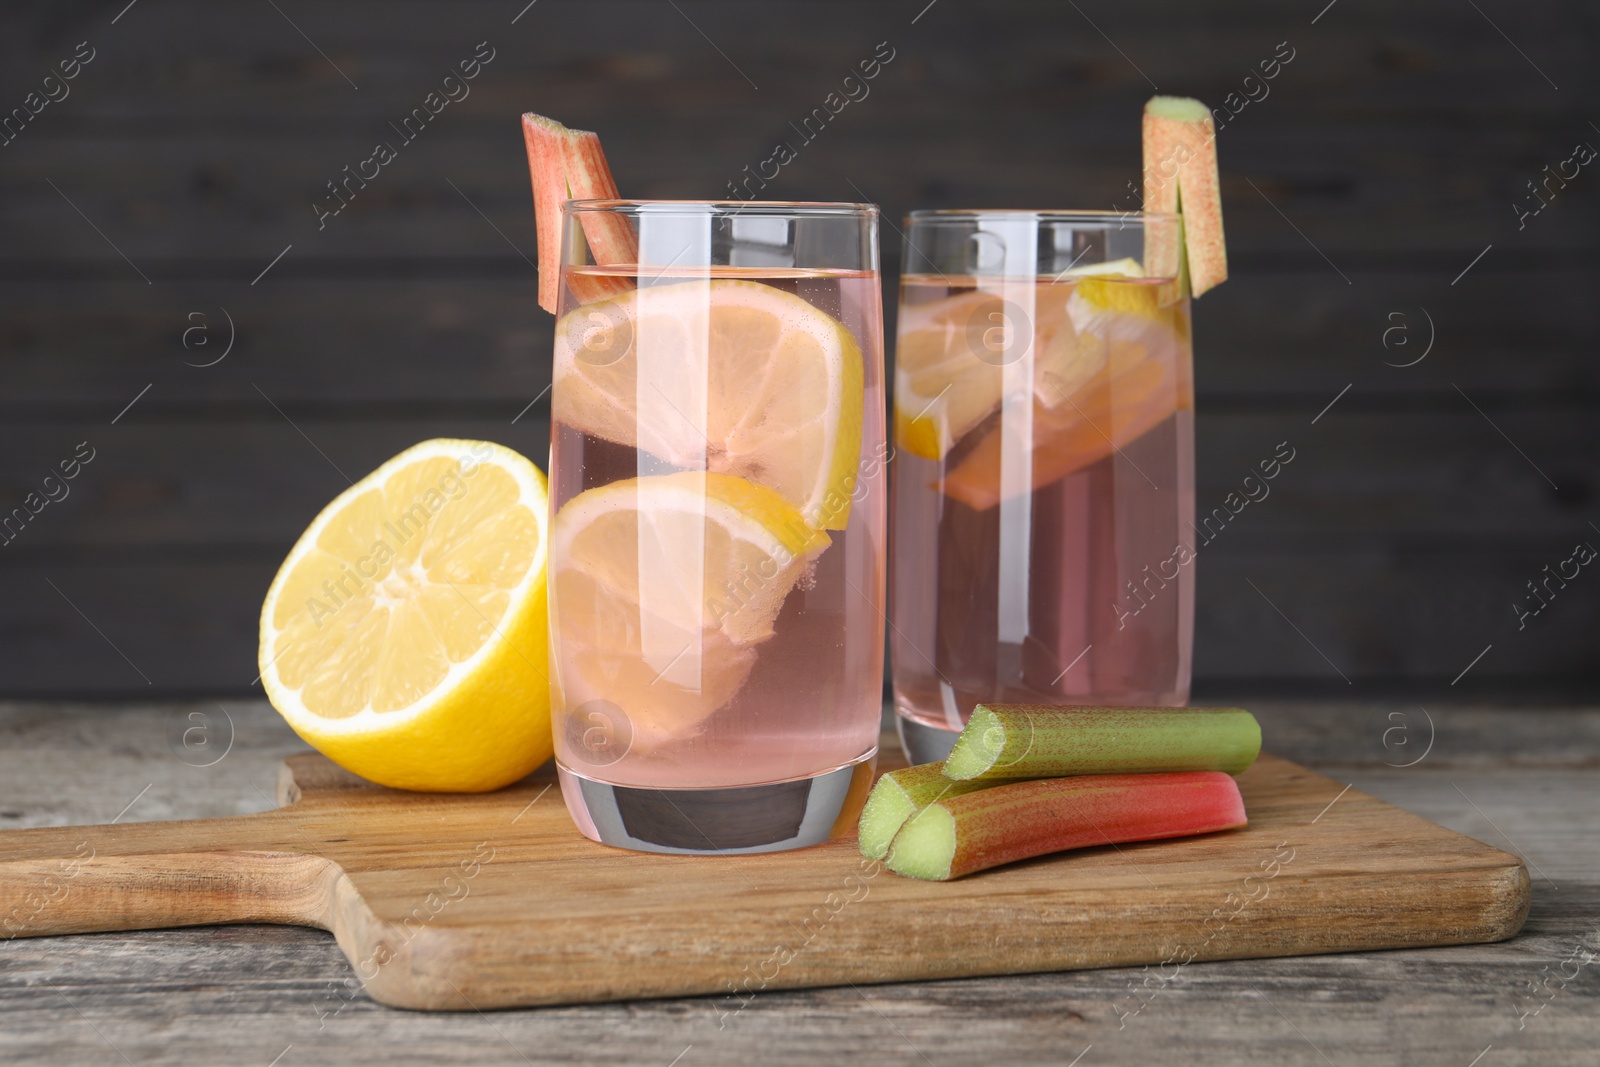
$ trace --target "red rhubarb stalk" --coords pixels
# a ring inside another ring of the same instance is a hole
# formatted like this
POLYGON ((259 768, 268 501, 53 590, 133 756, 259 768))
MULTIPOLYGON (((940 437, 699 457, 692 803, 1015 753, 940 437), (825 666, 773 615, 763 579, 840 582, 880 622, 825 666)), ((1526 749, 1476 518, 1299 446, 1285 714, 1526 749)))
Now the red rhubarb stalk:
POLYGON ((561 204, 568 198, 561 124, 528 112, 522 116, 525 145, 529 163, 535 211, 539 284, 538 300, 541 307, 552 314, 556 313, 559 295, 560 271, 561 204))
MULTIPOLYGON (((589 131, 569 130, 563 144, 570 199, 618 199, 620 195, 597 134, 589 131)), ((637 236, 627 218, 613 213, 589 213, 581 217, 581 223, 593 257, 598 264, 636 265, 638 253, 637 236)))
MULTIPOLYGON (((1152 212, 1181 212, 1183 217, 1185 261, 1193 295, 1197 297, 1228 278, 1224 237, 1215 126, 1211 113, 1202 102, 1189 98, 1155 96, 1146 105, 1142 121, 1144 208, 1152 212)), ((1165 274, 1177 265, 1176 249, 1163 245, 1158 231, 1152 231, 1146 254, 1146 271, 1153 275, 1165 274)))
POLYGON ((898 874, 921 879, 948 880, 1000 865, 1068 849, 1187 836, 1243 827, 1247 823, 1243 802, 1234 779, 1217 771, 1157 774, 1095 775, 1010 783, 931 803, 906 822, 894 839, 885 863, 898 874))
MULTIPOLYGON (((522 118, 534 200, 537 237, 540 306, 553 314, 557 312, 560 294, 562 255, 562 206, 568 199, 618 199, 617 187, 596 133, 570 129, 549 118, 528 112, 522 118)), ((585 213, 579 220, 594 264, 634 268, 637 260, 637 238, 628 219, 614 214, 585 213)), ((632 278, 625 275, 572 274, 566 282, 581 303, 603 298, 633 288, 632 278)))

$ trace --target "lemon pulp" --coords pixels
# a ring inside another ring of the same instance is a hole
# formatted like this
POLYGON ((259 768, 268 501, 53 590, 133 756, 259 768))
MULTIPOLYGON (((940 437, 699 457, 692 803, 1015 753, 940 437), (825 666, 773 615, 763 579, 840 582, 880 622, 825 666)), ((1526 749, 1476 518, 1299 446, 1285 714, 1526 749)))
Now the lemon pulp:
POLYGON ((381 784, 419 790, 476 791, 496 788, 528 773, 551 755, 546 639, 546 492, 543 474, 511 449, 486 442, 433 439, 408 449, 348 489, 326 507, 294 546, 269 590, 261 616, 262 682, 274 706, 304 739, 344 767, 381 784))

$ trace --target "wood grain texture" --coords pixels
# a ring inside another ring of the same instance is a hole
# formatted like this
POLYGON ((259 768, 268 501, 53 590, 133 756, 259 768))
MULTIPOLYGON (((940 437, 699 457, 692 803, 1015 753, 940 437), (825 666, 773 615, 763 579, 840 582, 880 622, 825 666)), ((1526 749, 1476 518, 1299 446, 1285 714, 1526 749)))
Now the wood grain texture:
MULTIPOLYGON (((509 409, 508 419, 549 384, 553 319, 533 310, 534 270, 510 248, 485 245, 477 258, 388 261, 394 277, 287 279, 250 289, 246 278, 198 278, 155 289, 118 280, 9 278, 0 292, 0 339, 9 355, 0 416, 7 424, 30 425, 72 419, 106 423, 147 383, 155 385, 126 422, 177 421, 209 411, 266 408, 251 381, 285 407, 341 415, 474 404, 509 409)), ((1202 413, 1301 397, 1310 417, 1358 374, 1353 405, 1412 403, 1445 409, 1451 381, 1492 407, 1576 403, 1600 390, 1600 372, 1582 339, 1600 332, 1600 308, 1586 298, 1600 283, 1600 272, 1592 264, 1507 266, 1490 257, 1479 265, 1498 299, 1449 287, 1450 270, 1429 281, 1412 265, 1345 267, 1355 285, 1329 284, 1315 272, 1246 267, 1196 305, 1197 391, 1202 413), (1398 367, 1423 355, 1430 333, 1423 310, 1434 319, 1435 359, 1398 367)), ((519 203, 496 221, 505 229, 522 218, 519 203)), ((897 255, 896 236, 886 228, 885 255, 897 255)), ((884 307, 893 338, 895 300, 884 307)), ((222 273, 223 263, 196 264, 196 269, 222 273)), ((489 243, 500 239, 479 219, 489 243)))
POLYGON ((10 935, 25 936, 235 922, 272 922, 329 928, 374 998, 396 1006, 449 1010, 699 994, 746 996, 758 990, 1400 947, 1502 940, 1521 929, 1529 904, 1528 873, 1520 861, 1282 760, 1267 756, 1240 778, 1251 820, 1249 829, 1171 843, 1097 849, 1029 862, 944 885, 900 879, 861 859, 848 838, 813 849, 755 858, 652 856, 601 848, 575 834, 546 773, 488 797, 423 796, 371 787, 315 755, 287 761, 277 788, 282 810, 228 820, 18 831, 0 837, 0 916, 10 935))
MULTIPOLYGON (((615 131, 614 163, 623 189, 657 197, 708 196, 756 161, 884 38, 900 51, 859 107, 853 106, 770 191, 849 199, 851 180, 898 212, 912 202, 1055 203, 1066 171, 1082 204, 1109 201, 1137 171, 1137 138, 1127 139, 1114 108, 1134 121, 1154 78, 1219 102, 1287 37, 1299 52, 1262 99, 1223 130, 1224 164, 1234 170, 1230 240, 1316 257, 1242 179, 1246 174, 1330 251, 1381 246, 1397 228, 1432 245, 1474 252, 1461 222, 1512 222, 1503 190, 1520 187, 1523 166, 1582 135, 1583 123, 1471 10, 1433 2, 1394 22, 1360 18, 1331 33, 1268 4, 1232 4, 1219 16, 1167 4, 1156 18, 1104 9, 1092 15, 1123 56, 1072 11, 1023 1, 941 13, 914 26, 892 6, 767 4, 759 14, 712 2, 687 18, 649 2, 595 4, 531 14, 514 29, 495 4, 405 4, 381 20, 360 0, 324 5, 322 46, 362 89, 358 94, 269 11, 237 13, 190 2, 152 3, 102 68, 89 67, 70 108, 39 116, 17 185, 28 192, 0 210, 18 228, 24 250, 107 258, 92 235, 62 234, 28 207, 56 197, 39 175, 81 172, 109 153, 126 163, 125 185, 82 189, 85 210, 125 222, 135 249, 170 257, 205 245, 207 215, 224 214, 269 257, 298 230, 309 258, 400 250, 422 236, 449 246, 476 233, 470 209, 440 178, 514 197, 526 225, 526 182, 516 184, 521 145, 493 140, 496 124, 543 99, 586 128, 615 131), (317 232, 309 204, 344 164, 356 161, 479 40, 487 37, 500 51, 463 103, 451 106, 338 224, 317 232), (152 131, 169 138, 167 159, 140 151, 152 131), (384 222, 421 206, 423 216, 409 231, 384 222), (738 71, 760 65, 759 93, 738 71), (709 49, 698 24, 729 60, 709 49)), ((1578 78, 1593 31, 1572 10, 1528 17, 1521 38, 1552 70, 1578 78)), ((1525 235, 1534 246, 1582 248, 1584 237, 1569 227, 1540 226, 1525 235)), ((18 16, 40 67, 49 63, 46 39, 18 16)), ((1595 203, 1574 204, 1591 220, 1595 203)))
POLYGON ((507 8, 500 0, 328 0, 311 10, 142 0, 125 14, 88 3, 0 11, 0 94, 15 107, 80 40, 98 49, 63 101, 47 106, 0 156, 0 515, 17 506, 72 445, 87 438, 103 449, 98 464, 0 553, 0 693, 133 695, 150 691, 246 696, 255 673, 253 617, 270 574, 307 517, 345 484, 306 436, 352 474, 433 433, 483 434, 540 459, 548 397, 509 424, 549 383, 550 320, 533 308, 531 201, 515 116, 530 106, 603 133, 624 192, 703 198, 761 160, 881 40, 897 55, 763 195, 881 202, 886 284, 898 269, 900 216, 919 206, 1128 206, 1138 168, 1137 113, 1153 87, 1220 103, 1285 42, 1295 57, 1219 134, 1233 279, 1196 305, 1199 502, 1207 508, 1269 447, 1287 437, 1304 455, 1266 502, 1245 512, 1201 569, 1196 677, 1292 688, 1345 683, 1243 580, 1256 581, 1357 685, 1442 688, 1489 642, 1495 651, 1463 679, 1586 695, 1594 687, 1595 599, 1574 591, 1526 632, 1503 633, 1511 599, 1589 520, 1600 486, 1594 249, 1600 189, 1587 169, 1521 229, 1512 202, 1593 130, 1600 21, 1575 0, 1515 10, 1431 0, 1393 10, 1342 0, 1321 17, 1267 0, 1062 5, 1023 0, 939 5, 780 0, 753 9, 720 0, 617 0, 507 8), (321 230, 310 205, 482 40, 496 51, 464 100, 454 103, 321 230), (225 309, 236 320, 236 346, 220 365, 197 367, 222 351, 225 309), (1422 348, 1431 315, 1435 345, 1423 363, 1397 368, 1422 348), (208 346, 183 347, 184 331, 203 322, 208 346))
MULTIPOLYGON (((129 134, 41 137, 12 159, 12 195, 0 208, 0 227, 17 235, 8 271, 31 258, 80 261, 107 277, 142 281, 50 187, 51 175, 82 175, 106 154, 127 161, 116 187, 67 177, 56 184, 90 218, 113 229, 134 264, 154 263, 156 280, 181 281, 186 258, 213 253, 206 237, 207 212, 192 211, 196 184, 215 188, 213 208, 235 212, 241 284, 251 280, 245 249, 256 251, 259 271, 286 243, 298 243, 277 280, 303 278, 342 266, 352 273, 372 272, 389 256, 499 254, 508 238, 532 249, 531 202, 515 116, 521 108, 508 98, 502 119, 467 124, 444 112, 429 136, 408 147, 386 126, 411 104, 350 131, 302 130, 294 156, 270 139, 227 133, 172 139, 160 155, 142 152, 144 138, 129 134), (405 154, 320 228, 312 204, 339 205, 325 185, 370 155, 384 137, 405 154), (500 222, 501 238, 479 211, 500 222)), ((1292 117, 1266 114, 1269 99, 1250 136, 1220 137, 1230 256, 1236 245, 1243 264, 1276 260, 1340 283, 1341 254, 1368 265, 1397 231, 1421 247, 1473 255, 1478 249, 1461 243, 1458 212, 1470 212, 1491 235, 1519 233, 1518 246, 1577 263, 1588 248, 1585 232, 1600 214, 1592 198, 1577 193, 1550 206, 1548 217, 1518 232, 1512 206, 1522 174, 1537 180, 1544 166, 1567 158, 1587 127, 1554 120, 1482 131, 1469 140, 1446 131, 1419 139, 1415 123, 1323 122, 1312 136, 1292 117), (1468 184, 1451 180, 1476 165, 1481 176, 1468 184), (1504 189, 1494 211, 1485 209, 1489 194, 1504 189), (1485 151, 1496 161, 1490 174, 1481 171, 1485 151)), ((1126 183, 1138 181, 1138 95, 1129 98, 1131 139, 1113 114, 1058 140, 1037 138, 1040 114, 987 115, 953 131, 948 114, 917 123, 901 109, 894 124, 852 121, 848 111, 804 159, 804 179, 786 175, 762 194, 859 202, 852 183, 899 216, 934 199, 991 207, 1060 203, 1060 173, 1072 144, 1075 207, 1118 210, 1135 204, 1126 183), (1002 181, 991 160, 1003 147, 1008 161, 1002 181)), ((771 155, 788 122, 805 117, 834 86, 822 83, 813 99, 794 98, 788 114, 763 116, 735 137, 706 138, 720 166, 688 163, 682 146, 670 150, 634 123, 573 115, 623 145, 614 167, 623 191, 650 198, 728 197, 727 184, 771 155), (686 165, 662 169, 651 147, 686 165)), ((882 77, 889 92, 895 72, 891 66, 882 77)))
MULTIPOLYGON (((1419 742, 1429 735, 1414 704, 1251 702, 1276 750, 1410 811, 1523 854, 1537 866, 1532 908, 1521 935, 1499 944, 1191 964, 1152 997, 1155 969, 1119 968, 872 986, 760 992, 733 1016, 720 998, 670 999, 472 1013, 395 1012, 366 997, 331 935, 285 926, 230 926, 0 941, 0 1059, 46 1067, 129 1060, 137 1064, 267 1064, 386 1065, 667 1064, 824 1063, 872 1057, 885 1064, 981 1062, 1062 1065, 1091 1046, 1079 1065, 1161 1063, 1181 1048, 1184 1062, 1209 1067, 1314 1067, 1355 1062, 1393 1067, 1430 1063, 1464 1066, 1493 1045, 1481 1063, 1531 1067, 1594 1062, 1593 1022, 1600 1000, 1593 964, 1566 985, 1552 975, 1581 947, 1600 948, 1600 851, 1590 830, 1600 815, 1600 713, 1596 709, 1430 705, 1438 740, 1419 766, 1389 767, 1416 758, 1394 750, 1393 715, 1407 715, 1419 742), (1532 999, 1541 982, 1552 1000, 1532 999)), ((220 817, 270 807, 275 764, 303 746, 263 702, 227 702, 236 731, 226 757, 211 766, 173 741, 195 713, 226 723, 212 702, 108 706, 0 703, 0 820, 13 827, 108 821, 136 800, 122 820, 220 817)))
MULTIPOLYGON (((313 403, 279 403, 287 419, 254 392, 229 413, 200 425, 128 419, 114 427, 86 420, 57 423, 47 436, 34 427, 0 426, 0 448, 16 466, 16 482, 0 482, 0 516, 6 515, 84 441, 96 452, 62 498, 6 532, 5 557, 88 548, 140 551, 257 550, 260 558, 283 555, 327 500, 403 448, 432 436, 494 439, 543 463, 548 453, 549 422, 537 408, 511 422, 536 396, 531 390, 473 411, 381 412, 359 422, 313 403), (264 513, 258 502, 268 493, 280 506, 264 513)), ((1571 496, 1551 490, 1467 403, 1398 420, 1348 397, 1314 427, 1309 423, 1331 394, 1300 402, 1296 410, 1204 412, 1198 418, 1200 434, 1216 443, 1201 457, 1196 474, 1197 522, 1219 508, 1234 508, 1202 533, 1220 548, 1242 531, 1298 552, 1341 546, 1401 546, 1409 539, 1432 548, 1570 550, 1586 528, 1581 507, 1571 496), (1261 486, 1258 462, 1271 460, 1280 446, 1294 457, 1275 479, 1261 486), (1255 475, 1247 490, 1260 499, 1241 505, 1243 479, 1255 475), (1412 491, 1423 480, 1432 486, 1427 496, 1412 491)), ((1496 413, 1497 421, 1574 493, 1600 477, 1590 458, 1600 454, 1600 420, 1574 433, 1523 412, 1496 413)))
MULTIPOLYGON (((1291 690, 1315 683, 1326 693, 1419 693, 1425 705, 1471 664, 1455 690, 1466 694, 1514 691, 1524 699, 1557 699, 1588 676, 1563 672, 1594 664, 1592 635, 1600 624, 1600 603, 1575 587, 1520 631, 1511 606, 1543 565, 1565 558, 1572 546, 1554 536, 1527 546, 1431 546, 1421 537, 1408 543, 1342 545, 1328 535, 1304 534, 1301 551, 1283 549, 1244 527, 1249 511, 1199 561, 1195 680, 1211 701, 1244 684, 1291 690)), ((261 598, 282 558, 277 547, 157 547, 144 551, 86 546, 18 555, 28 565, 0 570, 0 670, 10 692, 35 695, 68 692, 87 697, 124 693, 233 695, 255 691, 255 643, 261 598)))

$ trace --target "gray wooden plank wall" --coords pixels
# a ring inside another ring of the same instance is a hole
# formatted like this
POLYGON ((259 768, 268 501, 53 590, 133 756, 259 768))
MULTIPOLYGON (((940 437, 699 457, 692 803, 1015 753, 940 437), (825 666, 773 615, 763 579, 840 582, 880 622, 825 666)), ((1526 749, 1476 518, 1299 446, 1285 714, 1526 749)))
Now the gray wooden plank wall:
MULTIPOLYGON (((1471 663, 1455 692, 1580 695, 1600 680, 1600 574, 1585 569, 1520 629, 1512 605, 1584 540, 1600 548, 1600 377, 1596 365, 1600 176, 1585 167, 1520 224, 1515 207, 1583 141, 1600 148, 1599 11, 1585 4, 1240 0, 1201 5, 907 0, 895 3, 506 0, 214 4, 190 0, 8 4, 0 15, 0 115, 8 114, 86 42, 94 57, 0 148, 0 514, 7 514, 86 441, 95 458, 0 551, 0 695, 245 694, 254 676, 255 615, 268 580, 298 531, 344 484, 411 442, 437 434, 490 437, 544 459, 549 375, 550 318, 534 306, 532 209, 516 114, 534 108, 602 132, 624 193, 662 197, 719 195, 886 40, 895 58, 763 194, 772 198, 878 200, 893 224, 912 206, 1129 207, 1138 173, 1138 111, 1154 86, 1220 103, 1287 43, 1294 55, 1220 133, 1233 280, 1197 304, 1200 508, 1208 511, 1282 440, 1297 461, 1203 553, 1196 662, 1197 691, 1441 692, 1471 663), (328 190, 463 60, 493 50, 466 98, 449 105, 321 230, 312 209, 328 190)), ((898 233, 884 227, 885 274, 898 271, 898 233)))

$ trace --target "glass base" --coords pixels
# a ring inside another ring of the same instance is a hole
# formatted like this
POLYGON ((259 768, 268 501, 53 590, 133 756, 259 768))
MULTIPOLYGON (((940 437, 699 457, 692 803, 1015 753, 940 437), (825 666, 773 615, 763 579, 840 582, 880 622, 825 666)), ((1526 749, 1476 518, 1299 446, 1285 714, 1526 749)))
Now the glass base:
POLYGON ((658 853, 734 855, 782 851, 820 844, 854 827, 872 783, 877 752, 876 748, 853 763, 811 777, 761 785, 708 789, 639 787, 610 784, 578 774, 558 762, 558 774, 565 802, 580 831, 592 840, 619 848, 658 853))
POLYGON ((945 760, 959 736, 959 731, 935 727, 901 714, 896 714, 897 730, 902 748, 909 762, 914 765, 945 760))

